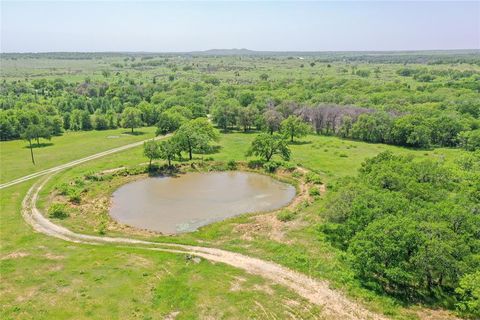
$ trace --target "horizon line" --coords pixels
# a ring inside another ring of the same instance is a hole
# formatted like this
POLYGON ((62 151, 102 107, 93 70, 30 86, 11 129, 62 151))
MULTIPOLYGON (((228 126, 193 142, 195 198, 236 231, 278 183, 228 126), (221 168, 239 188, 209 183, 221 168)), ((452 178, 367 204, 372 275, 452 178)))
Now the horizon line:
POLYGON ((85 54, 90 53, 102 53, 106 54, 109 53, 132 54, 181 54, 204 53, 219 51, 242 52, 240 51, 255 53, 396 53, 419 52, 440 52, 463 51, 478 51, 480 54, 480 48, 463 48, 441 49, 415 49, 371 50, 256 50, 244 48, 211 48, 213 49, 184 51, 137 51, 123 50, 113 51, 109 50, 101 51, 30 51, 12 51, 4 52, 0 50, 0 54, 49 54, 72 53, 81 53, 85 54))

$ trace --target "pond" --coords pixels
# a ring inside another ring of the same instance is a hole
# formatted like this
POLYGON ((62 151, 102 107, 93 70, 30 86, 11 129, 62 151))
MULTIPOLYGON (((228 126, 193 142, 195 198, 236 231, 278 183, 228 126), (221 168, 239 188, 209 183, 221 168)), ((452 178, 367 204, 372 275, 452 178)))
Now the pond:
POLYGON ((264 175, 253 173, 235 171, 231 172, 191 173, 182 174, 176 177, 153 177, 129 183, 119 188, 113 193, 112 204, 109 215, 117 221, 130 226, 160 232, 166 234, 172 234, 195 231, 202 226, 244 213, 248 213, 274 210, 286 205, 294 198, 296 192, 294 187, 264 175))

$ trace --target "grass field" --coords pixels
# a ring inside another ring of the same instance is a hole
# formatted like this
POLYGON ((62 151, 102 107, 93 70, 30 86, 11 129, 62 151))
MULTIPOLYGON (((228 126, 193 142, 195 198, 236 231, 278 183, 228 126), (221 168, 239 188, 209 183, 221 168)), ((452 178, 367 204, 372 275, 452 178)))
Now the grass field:
POLYGON ((135 319, 164 319, 167 315, 179 313, 177 319, 219 317, 261 318, 265 310, 279 318, 287 317, 292 312, 304 318, 315 318, 319 311, 281 287, 273 286, 262 279, 221 264, 213 264, 203 260, 198 264, 186 260, 184 255, 176 255, 132 249, 71 244, 35 233, 22 221, 20 214, 20 202, 28 187, 28 182, 2 191, 0 200, 2 217, 1 232, 1 250, 0 267, 1 277, 0 318, 5 319, 102 319, 110 318, 135 319), (297 301, 297 305, 290 307, 281 307, 287 301, 297 301))
POLYGON ((0 175, 0 184, 23 176, 90 155, 131 143, 147 139, 152 138, 155 132, 155 127, 144 127, 146 128, 137 129, 136 134, 132 135, 125 129, 98 131, 66 132, 61 136, 52 138, 51 141, 41 140, 40 147, 33 147, 36 164, 32 163, 28 146, 28 142, 20 140, 14 140, 0 143, 0 164, 2 168, 0 175))
MULTIPOLYGON (((1 222, 0 231, 1 317, 5 319, 48 319, 57 318, 100 319, 120 317, 124 319, 163 319, 167 316, 177 314, 177 319, 218 318, 240 319, 291 318, 318 319, 322 310, 310 305, 293 293, 260 278, 221 264, 213 264, 203 260, 198 265, 180 255, 144 251, 140 249, 74 244, 33 233, 23 220, 20 213, 21 202, 32 181, 1 190, 0 203, 1 222)), ((315 226, 320 223, 324 200, 322 196, 310 206, 300 210, 294 220, 280 225, 282 239, 276 240, 271 237, 271 224, 261 225, 258 216, 243 216, 204 227, 199 232, 172 237, 155 237, 151 240, 191 243, 219 247, 274 261, 316 278, 329 280, 332 286, 348 294, 352 299, 362 301, 368 308, 396 319, 417 319, 418 306, 405 306, 391 298, 363 289, 344 260, 344 255, 319 236, 315 226), (262 229, 254 230, 260 223, 262 229)), ((323 179, 328 182, 342 176, 354 174, 364 159, 375 155, 384 150, 413 154, 419 157, 441 157, 451 162, 460 151, 447 149, 423 151, 343 140, 337 138, 311 135, 292 147, 292 161, 322 174, 323 179)), ((100 151, 120 144, 120 139, 107 139, 113 132, 68 133, 48 147, 59 152, 65 150, 60 160, 47 152, 42 156, 46 168, 63 162, 100 151), (82 137, 91 143, 90 149, 74 148, 72 141, 79 141, 82 137)), ((54 176, 42 193, 41 203, 45 205, 52 188, 86 173, 125 166, 136 166, 147 161, 138 147, 74 167, 54 176)), ((221 135, 220 152, 207 155, 195 155, 195 161, 208 157, 223 161, 233 160, 246 161, 245 153, 254 134, 231 133, 221 135)), ((2 169, 13 177, 32 172, 29 162, 15 163, 17 147, 25 142, 7 142, 9 148, 2 148, 2 169)), ((124 143, 148 137, 153 129, 143 129, 149 134, 125 137, 124 143)), ((68 219, 56 223, 70 224, 68 219)))

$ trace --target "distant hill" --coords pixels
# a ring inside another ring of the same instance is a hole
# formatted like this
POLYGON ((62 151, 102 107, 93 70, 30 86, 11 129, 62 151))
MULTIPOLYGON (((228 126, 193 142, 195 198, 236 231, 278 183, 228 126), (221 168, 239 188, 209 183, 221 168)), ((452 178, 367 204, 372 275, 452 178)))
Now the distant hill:
POLYGON ((241 49, 233 48, 235 49, 211 49, 203 51, 199 51, 187 52, 187 54, 198 55, 219 55, 223 56, 234 55, 257 55, 263 52, 261 51, 256 51, 243 48, 241 49))

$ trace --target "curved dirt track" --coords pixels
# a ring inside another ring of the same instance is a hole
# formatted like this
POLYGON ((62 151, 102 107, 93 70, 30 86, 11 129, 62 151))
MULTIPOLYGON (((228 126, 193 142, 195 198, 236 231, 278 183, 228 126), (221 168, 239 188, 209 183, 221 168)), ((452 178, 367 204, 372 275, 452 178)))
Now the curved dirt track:
MULTIPOLYGON (((104 151, 87 157, 72 161, 68 163, 51 168, 39 171, 29 175, 15 179, 6 183, 0 184, 0 189, 3 189, 26 181, 43 176, 44 175, 54 173, 62 170, 68 168, 78 165, 85 162, 118 152, 142 145, 145 141, 152 140, 148 139, 115 148, 104 151)), ((166 135, 153 138, 155 140, 163 139, 171 135, 166 135)))
POLYGON ((317 280, 279 265, 275 263, 220 249, 196 246, 167 243, 158 243, 128 238, 116 238, 87 235, 75 233, 61 226, 55 224, 43 216, 36 206, 39 192, 50 177, 33 185, 29 190, 22 203, 22 214, 25 220, 29 224, 38 232, 67 241, 95 245, 104 245, 108 244, 120 247, 137 247, 142 249, 194 255, 211 261, 224 263, 234 267, 242 269, 251 274, 257 275, 288 288, 312 303, 322 307, 322 314, 329 319, 341 319, 352 320, 369 319, 382 320, 387 318, 381 315, 369 311, 359 304, 349 300, 341 293, 329 288, 328 282, 317 280))

